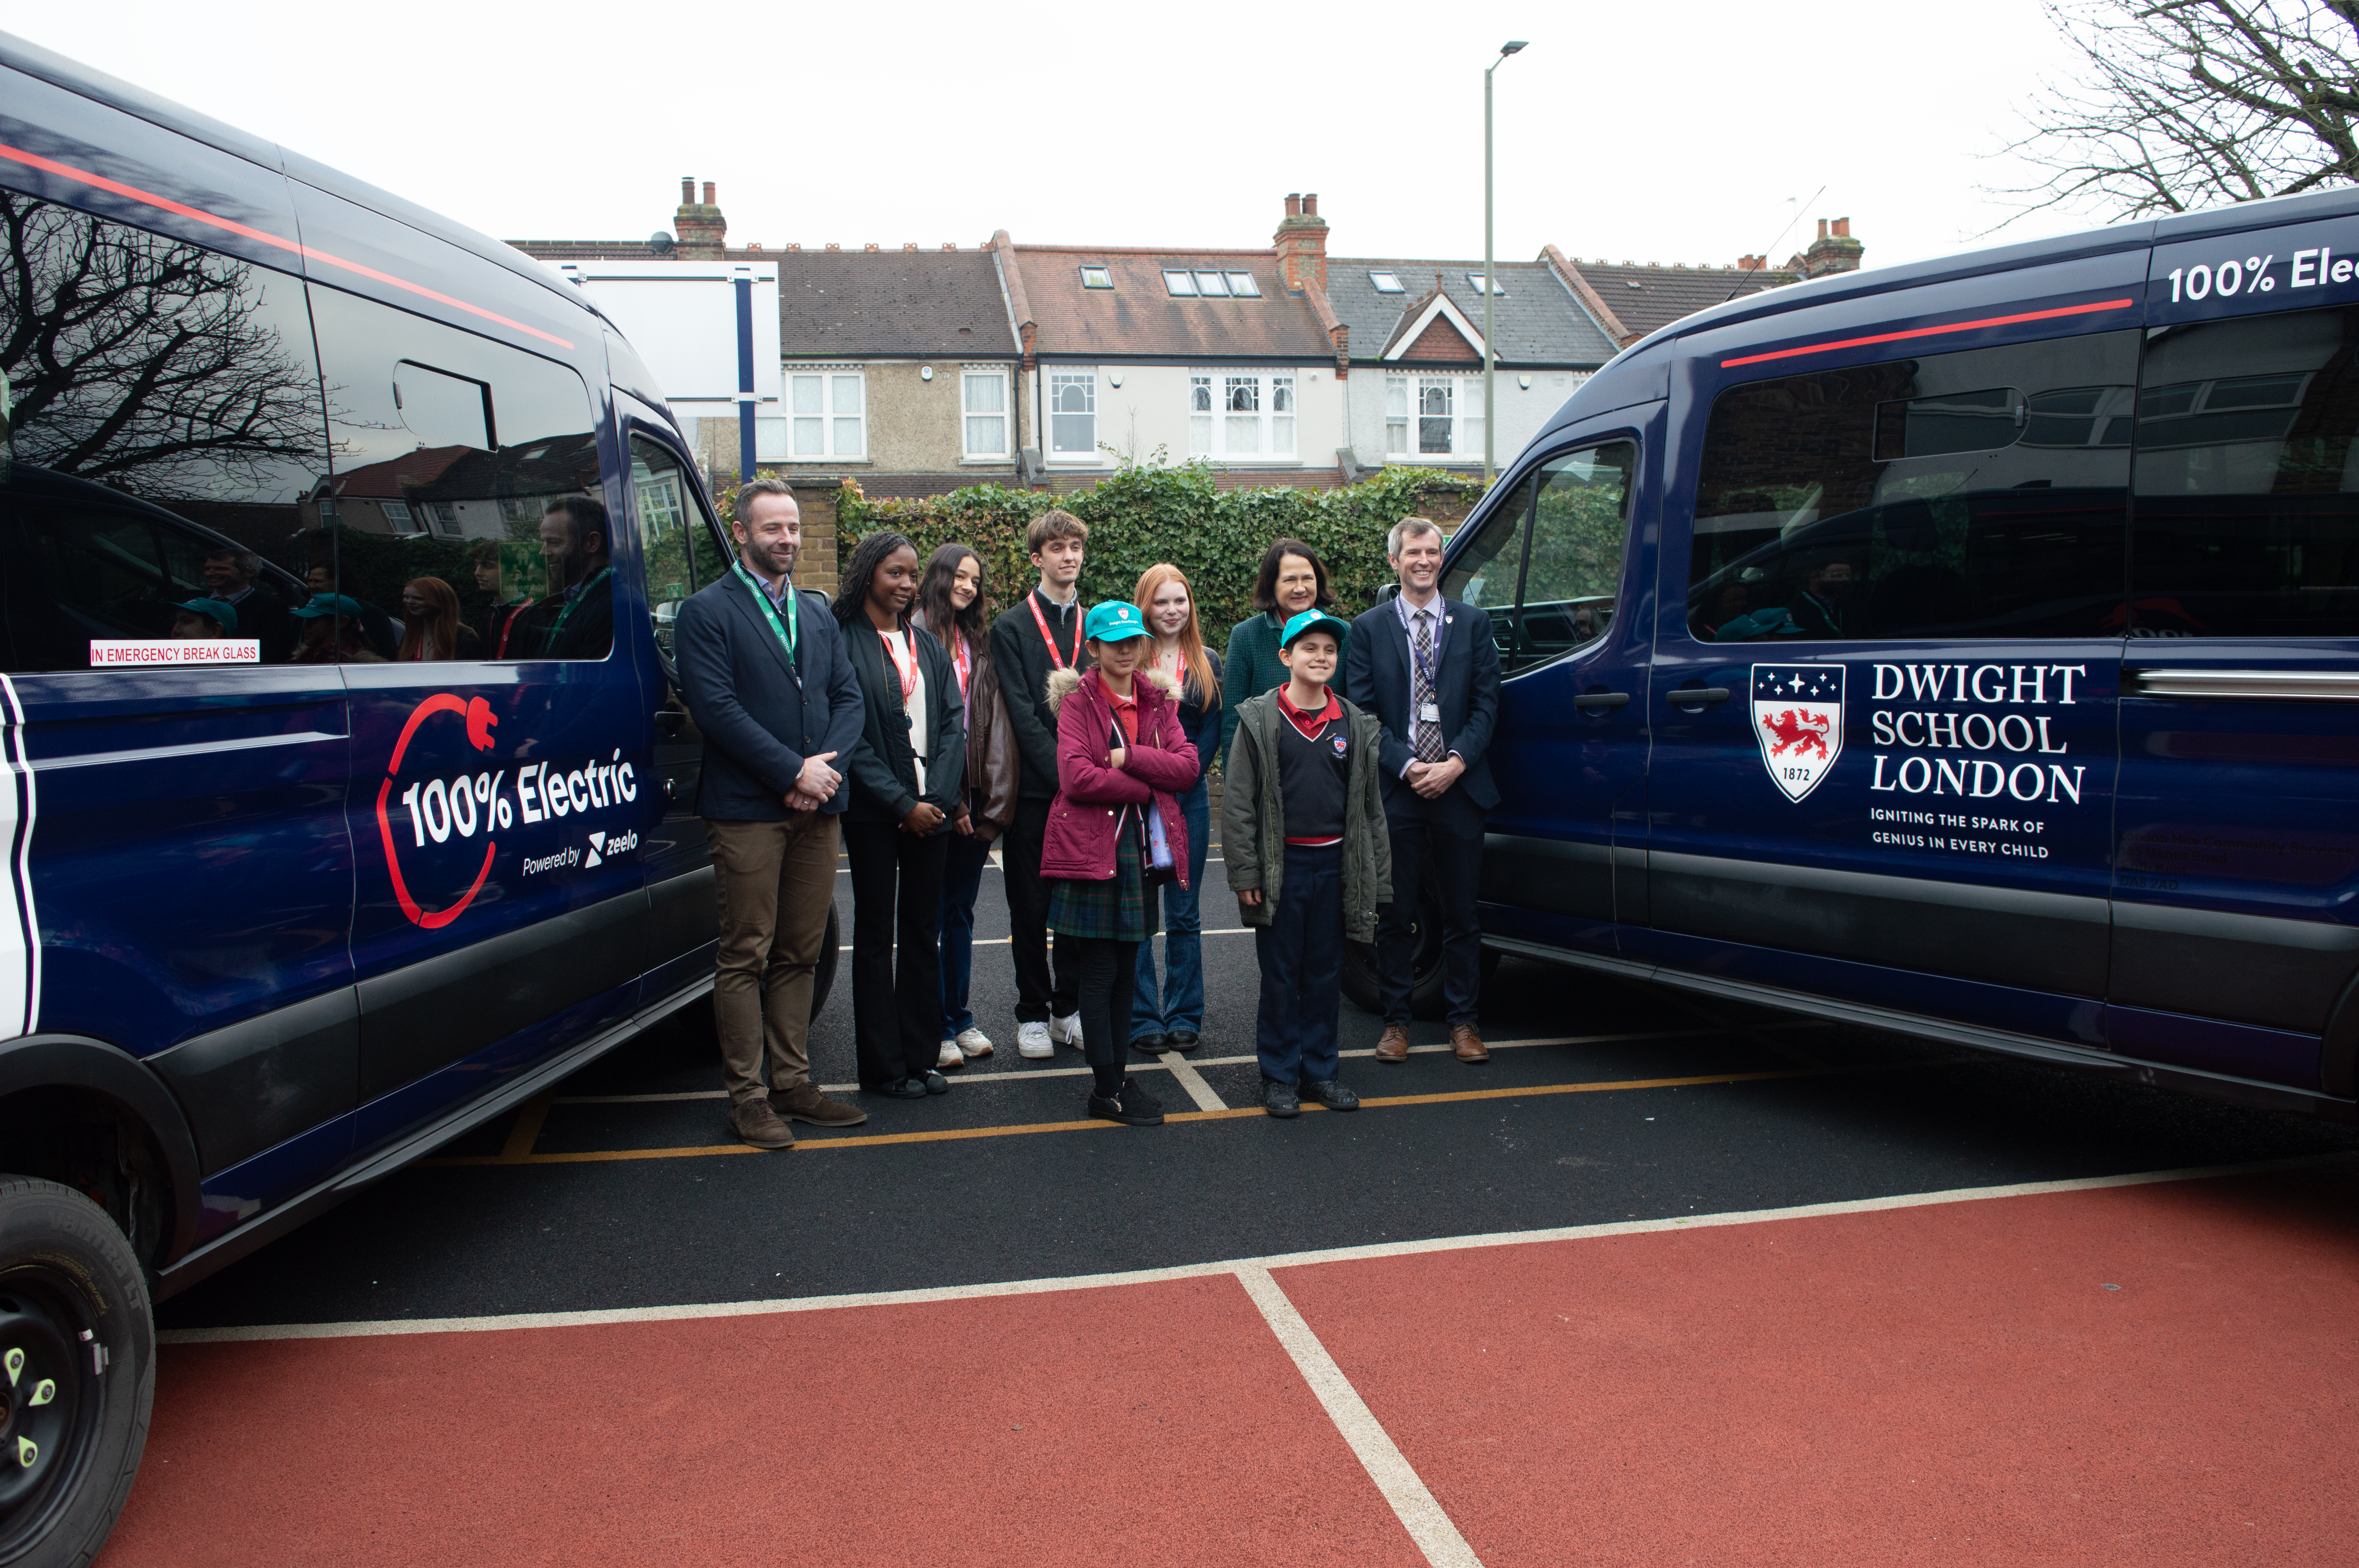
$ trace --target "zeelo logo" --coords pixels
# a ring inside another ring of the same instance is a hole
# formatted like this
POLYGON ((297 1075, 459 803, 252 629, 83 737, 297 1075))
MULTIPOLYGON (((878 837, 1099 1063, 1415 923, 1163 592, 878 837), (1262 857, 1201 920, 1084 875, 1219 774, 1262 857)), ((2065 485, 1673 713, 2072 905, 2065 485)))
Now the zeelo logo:
POLYGON ((444 910, 429 912, 422 908, 409 890, 400 865, 389 809, 408 746, 425 721, 444 712, 463 717, 467 741, 479 752, 489 752, 494 744, 491 732, 499 721, 484 700, 443 693, 428 697, 413 710, 393 749, 375 809, 394 894, 408 919, 425 929, 437 929, 455 920, 479 894, 491 871, 497 847, 490 837, 495 826, 505 828, 513 821, 510 803, 499 797, 498 784, 506 771, 409 784, 399 798, 409 813, 415 849, 423 849, 429 838, 440 845, 454 836, 469 840, 480 830, 487 838, 483 860, 466 892, 444 910))

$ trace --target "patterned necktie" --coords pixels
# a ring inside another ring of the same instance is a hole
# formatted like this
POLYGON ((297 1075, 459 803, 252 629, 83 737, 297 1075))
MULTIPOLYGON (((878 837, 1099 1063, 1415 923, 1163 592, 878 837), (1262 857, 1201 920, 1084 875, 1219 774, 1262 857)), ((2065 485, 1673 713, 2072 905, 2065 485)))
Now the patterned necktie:
POLYGON ((1445 753, 1439 724, 1426 721, 1420 717, 1436 699, 1430 674, 1434 657, 1430 611, 1416 611, 1415 656, 1412 670, 1412 723, 1413 749, 1419 761, 1435 764, 1444 760, 1445 753))

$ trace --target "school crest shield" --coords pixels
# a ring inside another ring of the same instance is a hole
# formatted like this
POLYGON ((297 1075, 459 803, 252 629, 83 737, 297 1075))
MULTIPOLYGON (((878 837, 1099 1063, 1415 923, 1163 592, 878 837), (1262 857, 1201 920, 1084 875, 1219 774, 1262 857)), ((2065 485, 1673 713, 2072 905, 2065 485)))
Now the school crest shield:
POLYGON ((1844 665, 1817 664, 1786 665, 1753 665, 1751 674, 1751 703, 1754 729, 1769 778, 1791 801, 1799 802, 1810 793, 1832 768, 1842 749, 1844 684, 1844 665))

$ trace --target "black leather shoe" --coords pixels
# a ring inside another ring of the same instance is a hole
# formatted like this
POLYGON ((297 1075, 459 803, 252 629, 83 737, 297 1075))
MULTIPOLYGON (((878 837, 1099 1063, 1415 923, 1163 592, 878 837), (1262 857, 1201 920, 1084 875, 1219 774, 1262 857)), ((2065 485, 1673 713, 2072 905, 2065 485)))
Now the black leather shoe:
POLYGON ((1132 1040, 1130 1048, 1149 1054, 1159 1054, 1175 1048, 1169 1035, 1158 1033, 1140 1036, 1132 1040))
POLYGON ((927 1097, 928 1090, 923 1079, 915 1076, 888 1081, 877 1086, 863 1086, 863 1092, 878 1094, 892 1098, 905 1099, 921 1099, 927 1097))
POLYGON ((1287 1119, 1297 1117, 1301 1113, 1297 1086, 1265 1077, 1263 1081, 1263 1107, 1266 1114, 1273 1118, 1287 1119))
POLYGON ((1313 1081, 1302 1086, 1308 1096, 1325 1108, 1333 1111, 1353 1111, 1361 1108, 1357 1095, 1339 1079, 1321 1081, 1313 1081))
POLYGON ((938 1071, 928 1071, 921 1079, 912 1080, 919 1083, 926 1095, 942 1095, 950 1092, 951 1085, 946 1076, 938 1071))
POLYGON ((1169 1050, 1184 1054, 1195 1048, 1200 1043, 1200 1036, 1197 1031, 1181 1029, 1170 1032, 1167 1036, 1169 1050))

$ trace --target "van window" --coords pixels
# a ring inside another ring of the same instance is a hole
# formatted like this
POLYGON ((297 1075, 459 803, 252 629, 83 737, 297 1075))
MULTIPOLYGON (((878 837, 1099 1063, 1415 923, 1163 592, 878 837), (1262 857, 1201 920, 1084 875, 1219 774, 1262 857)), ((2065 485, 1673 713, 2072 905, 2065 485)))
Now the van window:
POLYGON ((727 570, 729 558, 722 553, 717 534, 703 506, 693 479, 669 449, 642 436, 631 440, 632 487, 647 561, 647 597, 658 645, 668 657, 671 654, 674 624, 680 604, 727 570))
POLYGON ((370 300, 315 285, 310 291, 332 437, 332 512, 347 595, 399 617, 406 589, 415 603, 457 602, 458 634, 447 644, 405 623, 397 658, 603 659, 613 644, 614 524, 603 504, 594 407, 581 378, 571 368, 370 300))
POLYGON ((0 188, 0 221, 11 241, 0 278, 0 667, 14 673, 86 670, 97 664, 154 665, 156 650, 105 644, 202 643, 201 664, 288 663, 303 646, 306 568, 316 562, 332 590, 334 557, 306 527, 301 501, 328 472, 328 438, 300 281, 200 247, 0 188))
POLYGON ((1613 614, 1620 578, 1629 492, 1638 449, 1625 440, 1552 459, 1539 470, 1522 588, 1518 596, 1519 660, 1525 665, 1542 663, 1586 643, 1604 633, 1613 614))
POLYGON ((1477 533, 1456 555, 1440 585, 1444 597, 1488 611, 1504 672, 1516 659, 1516 629, 1513 611, 1520 582, 1526 530, 1538 478, 1528 474, 1484 520, 1477 533))
POLYGON ((2148 341, 2137 406, 2135 521, 2131 555, 2131 632, 2141 637, 2359 636, 2359 309, 2325 309, 2163 328, 2148 341))
POLYGON ((2139 334, 2126 331, 1922 357, 1731 387, 1715 401, 1701 460, 1688 598, 1690 633, 1703 642, 1801 642, 1928 636, 1962 639, 2120 634, 2124 624, 2124 542, 2139 334))

